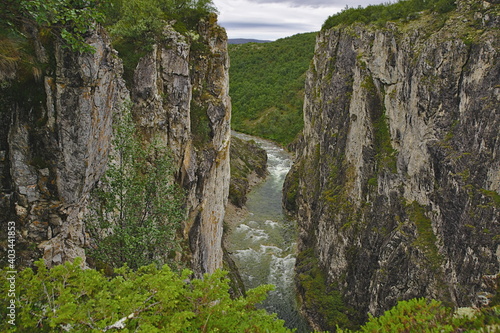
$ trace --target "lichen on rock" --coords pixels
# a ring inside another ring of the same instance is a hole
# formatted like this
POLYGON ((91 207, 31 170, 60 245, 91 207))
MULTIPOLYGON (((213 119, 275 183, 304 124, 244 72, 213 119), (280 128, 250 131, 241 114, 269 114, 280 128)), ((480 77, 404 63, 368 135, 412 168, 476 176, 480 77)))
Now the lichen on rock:
POLYGON ((483 277, 499 273, 498 242, 500 211, 494 198, 498 196, 500 115, 498 111, 499 94, 498 31, 498 13, 490 7, 477 13, 460 9, 443 17, 427 15, 408 23, 389 23, 383 28, 359 24, 322 31, 318 36, 315 57, 306 78, 305 127, 297 152, 297 159, 285 186, 285 205, 297 215, 299 223, 299 251, 314 254, 329 286, 334 286, 341 294, 351 320, 360 323, 366 320, 366 313, 377 315, 395 305, 398 300, 420 297, 436 298, 456 306, 473 306, 482 303, 479 295, 495 293, 483 283, 483 277))

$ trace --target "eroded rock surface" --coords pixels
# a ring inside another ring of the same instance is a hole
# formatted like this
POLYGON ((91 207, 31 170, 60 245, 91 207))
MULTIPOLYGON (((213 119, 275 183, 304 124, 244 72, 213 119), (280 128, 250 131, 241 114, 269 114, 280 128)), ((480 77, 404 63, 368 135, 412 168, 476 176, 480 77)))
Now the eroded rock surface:
MULTIPOLYGON (((131 100, 134 119, 147 140, 157 136, 171 148, 177 168, 177 180, 187 191, 187 217, 182 229, 189 251, 182 257, 199 275, 222 267, 222 225, 229 188, 230 100, 228 94, 228 72, 227 37, 224 30, 217 25, 215 15, 205 21, 200 22, 198 35, 190 38, 180 34, 170 27, 165 28, 163 41, 154 46, 152 51, 139 61, 129 91, 125 86, 120 56, 111 48, 109 39, 103 30, 94 31, 87 41, 96 49, 95 53, 76 54, 58 45, 43 45, 35 38, 37 61, 45 65, 43 71, 35 71, 33 75, 13 66, 1 71, 0 172, 2 195, 0 203, 2 225, 12 221, 16 222, 18 267, 27 266, 42 255, 49 266, 86 255, 84 249, 88 244, 88 236, 85 231, 85 218, 91 193, 106 169, 113 139, 113 116, 119 113, 131 100)), ((1 228, 2 250, 6 250, 7 228, 1 228)))
MULTIPOLYGON (((406 24, 389 23, 382 29, 360 25, 323 31, 319 35, 314 59, 307 76, 305 106, 305 128, 295 164, 285 187, 285 206, 298 216, 300 231, 299 250, 317 257, 319 266, 327 281, 326 289, 340 291, 344 304, 353 309, 351 319, 362 323, 367 312, 379 315, 402 299, 426 296, 461 306, 480 305, 493 291, 485 281, 499 273, 500 265, 500 205, 500 135, 500 79, 498 16, 486 8, 483 12, 457 11, 444 22, 431 15, 406 24)), ((317 328, 331 329, 317 309, 309 308, 303 308, 317 328)), ((297 274, 309 274, 300 270, 304 257, 299 255, 297 274)))

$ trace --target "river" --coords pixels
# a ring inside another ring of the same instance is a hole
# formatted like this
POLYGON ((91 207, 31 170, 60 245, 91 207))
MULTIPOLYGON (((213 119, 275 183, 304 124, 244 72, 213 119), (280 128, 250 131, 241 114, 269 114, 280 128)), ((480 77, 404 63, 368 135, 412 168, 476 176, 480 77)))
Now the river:
POLYGON ((285 178, 292 164, 291 156, 283 149, 272 142, 238 133, 232 133, 243 140, 254 140, 267 152, 269 176, 263 182, 253 188, 248 195, 247 203, 248 215, 241 223, 233 225, 227 239, 228 248, 238 268, 247 289, 253 288, 263 284, 273 284, 276 288, 269 295, 263 306, 269 313, 277 313, 279 318, 284 320, 287 327, 296 328, 298 333, 310 331, 305 321, 298 312, 293 278, 296 252, 297 227, 296 222, 288 218, 283 214, 282 205, 282 189, 285 178))

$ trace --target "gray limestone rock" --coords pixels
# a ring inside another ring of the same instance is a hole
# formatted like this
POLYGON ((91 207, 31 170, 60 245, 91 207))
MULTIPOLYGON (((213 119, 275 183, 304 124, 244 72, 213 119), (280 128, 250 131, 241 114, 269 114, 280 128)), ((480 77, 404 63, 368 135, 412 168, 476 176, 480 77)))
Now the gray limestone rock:
MULTIPOLYGON (((402 299, 425 297, 436 298, 457 306, 473 306, 481 303, 481 295, 494 293, 484 282, 484 277, 500 273, 500 259, 498 255, 500 227, 499 187, 500 163, 500 77, 498 25, 492 28, 479 19, 474 20, 474 12, 456 12, 445 22, 434 22, 433 17, 400 25, 390 23, 382 29, 361 25, 322 31, 318 37, 315 56, 307 76, 304 112, 305 125, 295 164, 285 186, 285 206, 298 217, 300 230, 299 251, 314 253, 330 287, 340 291, 345 304, 353 309, 351 320, 363 322, 367 313, 379 315, 402 299), (465 15, 471 20, 463 22, 465 15)), ((318 311, 305 306, 304 310, 314 323, 318 311)))
MULTIPOLYGON (((47 62, 47 70, 39 77, 21 77, 22 73, 13 74, 15 66, 0 74, 0 80, 11 80, 2 87, 0 121, 0 177, 2 190, 0 224, 16 221, 18 237, 17 242, 19 267, 31 265, 32 261, 42 256, 49 265, 58 264, 76 257, 85 257, 85 248, 89 243, 88 235, 85 231, 85 221, 91 193, 106 170, 109 155, 112 151, 113 116, 120 113, 126 101, 131 100, 134 119, 147 140, 157 136, 171 148, 178 171, 177 179, 187 190, 187 218, 181 230, 192 252, 183 254, 183 260, 188 261, 198 275, 222 267, 222 222, 227 201, 229 184, 230 100, 228 94, 228 72, 227 37, 224 30, 216 24, 216 19, 201 22, 197 38, 188 38, 169 27, 165 29, 163 41, 154 47, 152 51, 140 60, 135 71, 130 93, 126 88, 122 76, 122 63, 103 29, 96 29, 86 41, 96 49, 94 53, 76 54, 58 44, 45 46, 38 40, 34 41, 41 62, 47 62), (193 52, 193 43, 204 46, 193 52)), ((0 236, 4 237, 4 227, 0 236)))
POLYGON ((23 267, 41 255, 49 266, 78 257, 85 257, 85 228, 82 218, 90 191, 105 171, 112 134, 112 114, 119 111, 127 92, 121 78, 121 65, 103 30, 96 30, 86 40, 95 48, 95 53, 74 54, 57 42, 53 45, 53 58, 49 61, 43 45, 38 41, 34 42, 40 50, 36 53, 44 55, 40 61, 51 62, 43 77, 16 77, 17 81, 24 83, 25 87, 12 85, 6 89, 2 107, 2 132, 9 134, 0 136, 1 145, 8 153, 9 159, 3 163, 2 183, 2 196, 9 199, 2 204, 2 224, 11 219, 16 222, 18 234, 18 264, 23 267))

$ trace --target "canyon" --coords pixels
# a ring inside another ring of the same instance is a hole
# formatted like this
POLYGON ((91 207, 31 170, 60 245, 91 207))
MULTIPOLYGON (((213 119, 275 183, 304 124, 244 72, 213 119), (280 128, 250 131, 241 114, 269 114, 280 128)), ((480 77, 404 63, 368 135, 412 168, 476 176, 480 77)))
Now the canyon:
MULTIPOLYGON (((458 0, 456 10, 446 15, 419 12, 416 18, 379 25, 357 23, 322 30, 317 34, 315 52, 305 80, 304 127, 297 140, 289 145, 295 160, 284 182, 282 207, 299 228, 286 233, 289 246, 281 257, 274 255, 276 267, 296 268, 292 282, 287 274, 286 283, 296 289, 302 313, 314 329, 335 331, 337 325, 355 327, 393 307, 399 301, 418 297, 435 298, 452 307, 485 306, 498 291, 498 274, 500 270, 500 53, 498 2, 458 0)), ((234 296, 244 294, 234 263, 224 245, 224 219, 239 214, 247 202, 248 189, 266 176, 266 154, 260 149, 231 138, 231 100, 229 94, 229 62, 226 31, 218 25, 215 13, 199 21, 196 32, 180 33, 170 23, 164 28, 161 40, 141 55, 129 76, 124 75, 123 55, 115 50, 105 29, 97 25, 85 37, 94 52, 73 52, 58 39, 44 39, 35 25, 25 28, 33 52, 24 64, 0 62, 0 226, 15 225, 17 268, 28 267, 41 257, 50 267, 85 256, 91 241, 86 220, 111 158, 115 154, 116 120, 129 107, 145 147, 158 138, 171 152, 174 169, 172 180, 185 190, 185 217, 177 231, 183 248, 174 254, 175 260, 192 269, 197 278, 221 268, 230 269, 234 296)), ((0 262, 6 266, 7 228, 1 228, 0 262)), ((259 231, 264 227, 251 219, 238 228, 259 231)), ((273 190, 260 195, 281 199, 273 190)), ((234 253, 243 258, 245 249, 233 248, 234 253)), ((280 213, 276 220, 290 227, 280 213)), ((263 218, 272 230, 275 220, 263 218)))

